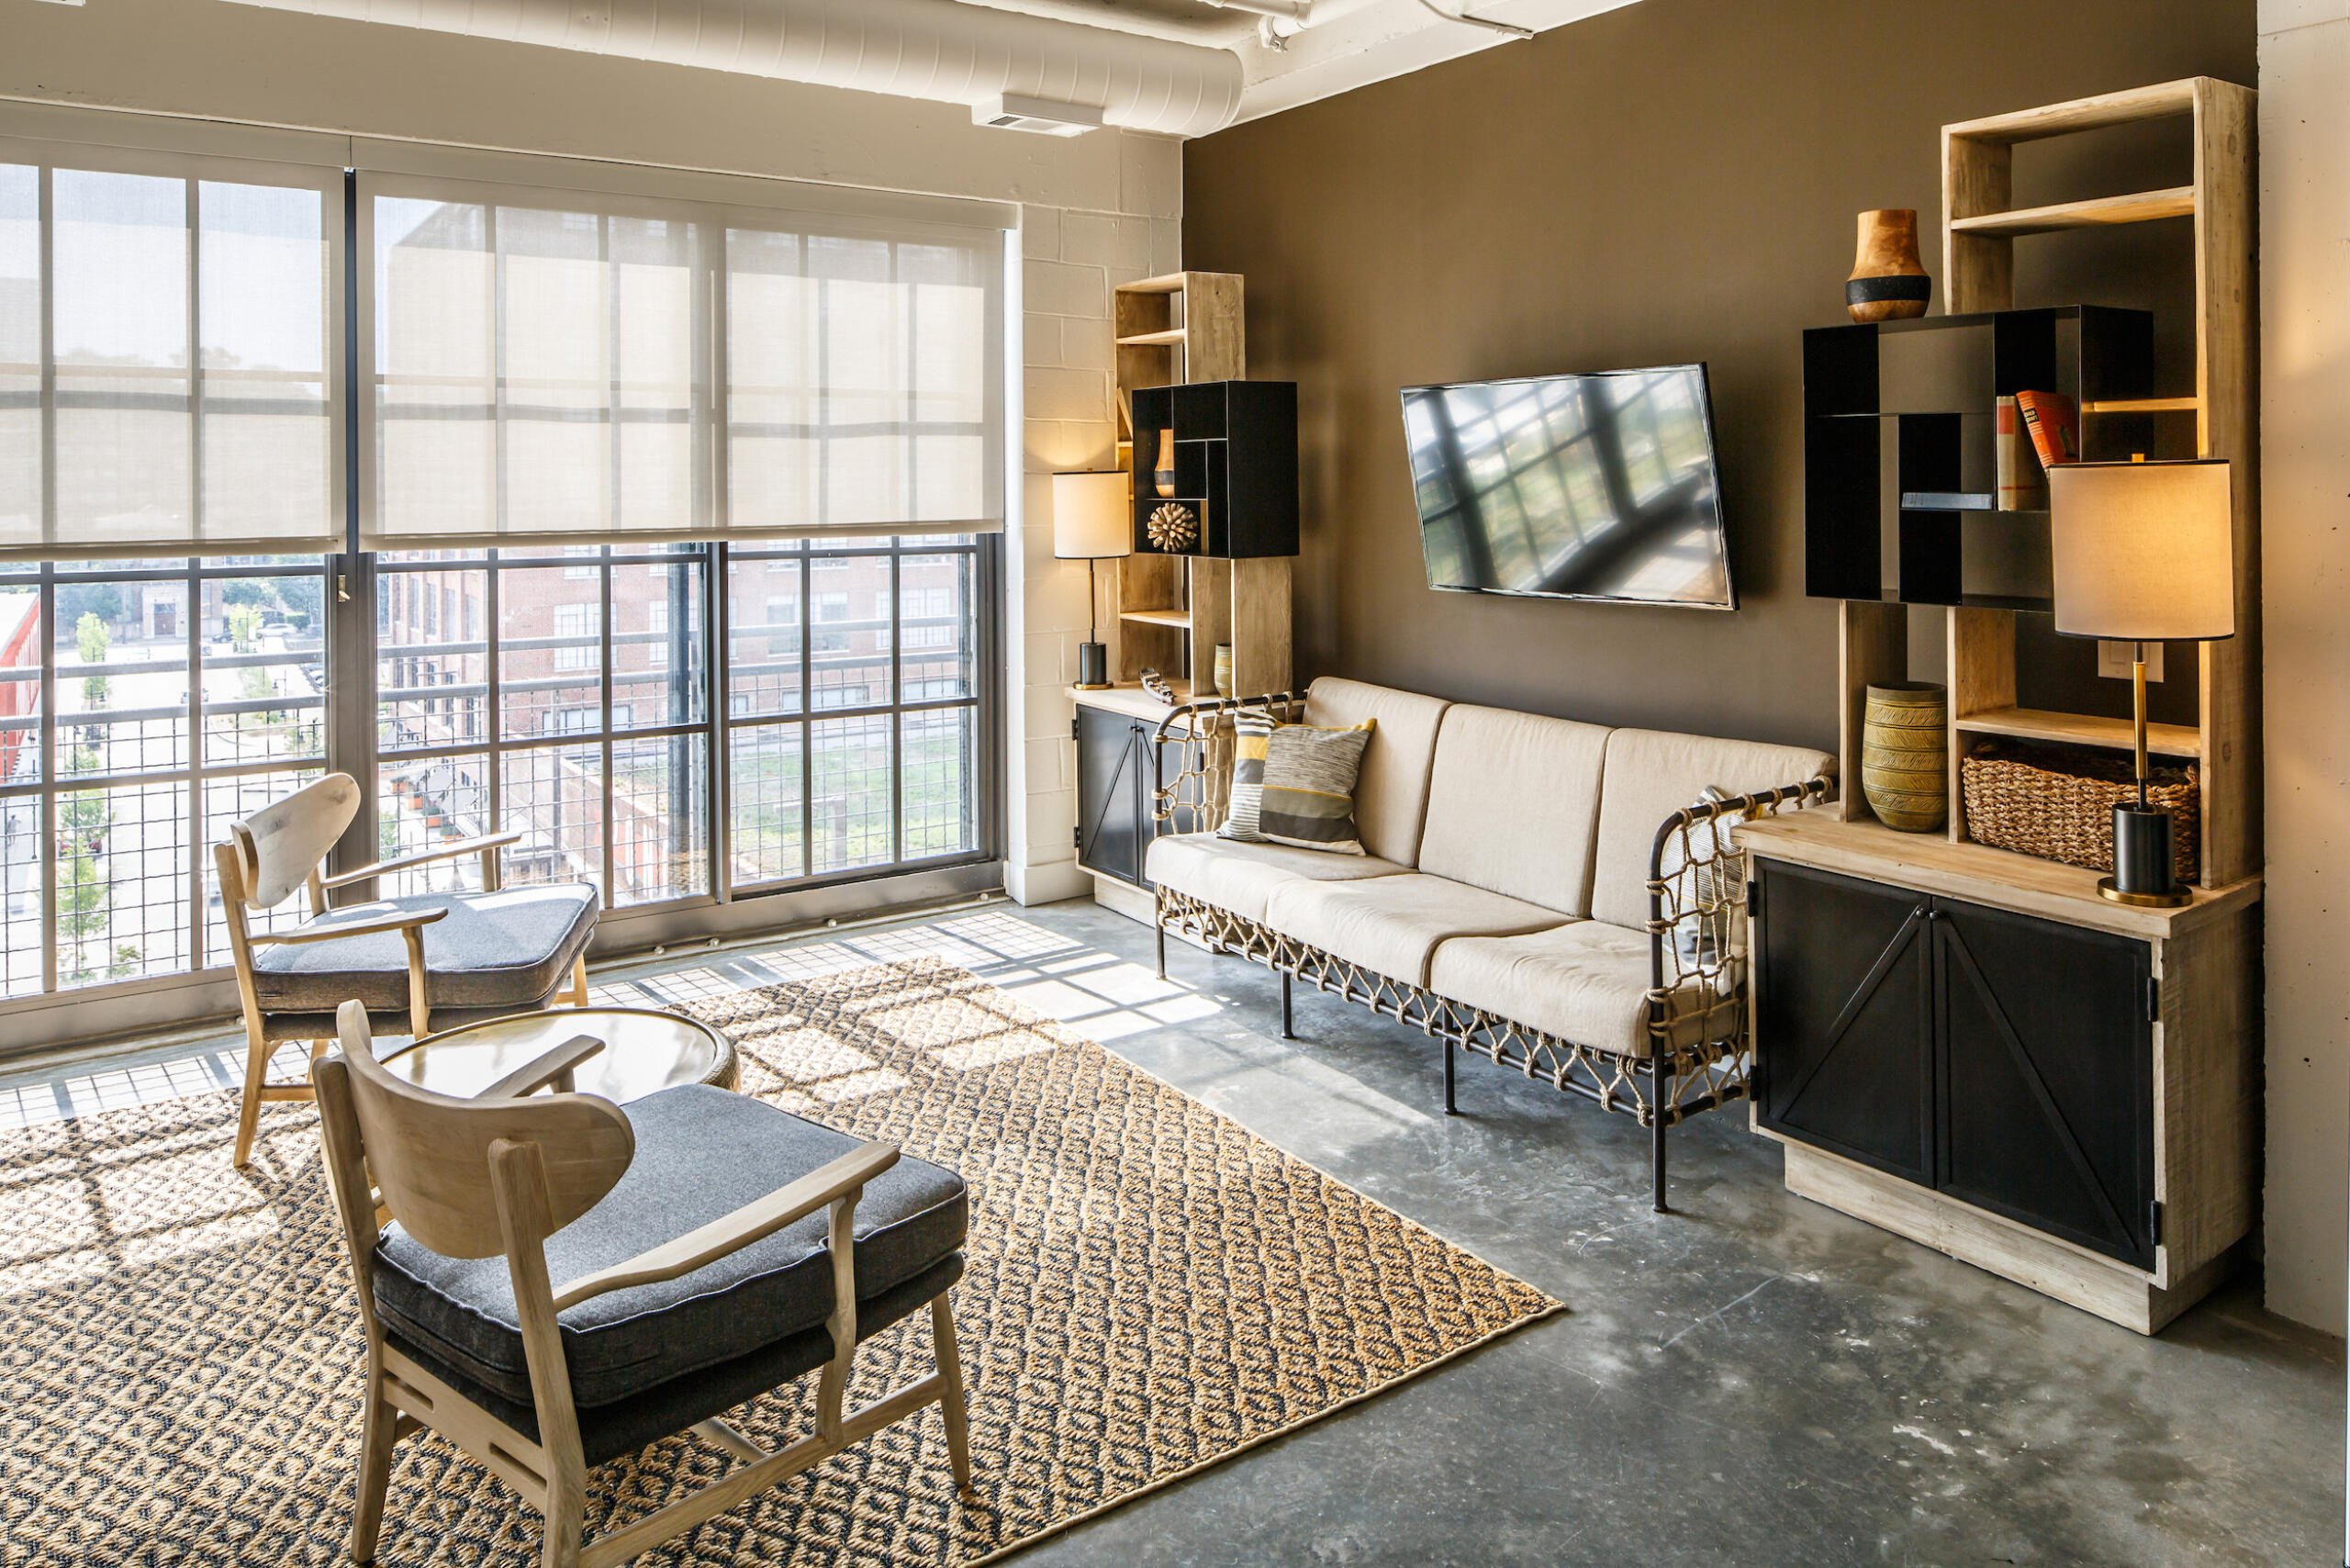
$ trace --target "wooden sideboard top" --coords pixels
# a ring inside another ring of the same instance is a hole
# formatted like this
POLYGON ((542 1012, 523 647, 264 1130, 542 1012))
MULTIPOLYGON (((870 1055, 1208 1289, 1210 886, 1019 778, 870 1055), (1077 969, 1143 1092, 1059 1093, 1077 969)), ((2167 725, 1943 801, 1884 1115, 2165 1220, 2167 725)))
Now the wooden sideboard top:
POLYGON ((1873 821, 1845 822, 1832 806, 1742 824, 1736 831, 1740 846, 1767 858, 1893 884, 2133 937, 2165 940, 2250 906, 2261 897, 2261 879, 2255 876, 2213 890, 2198 890, 2191 903, 2173 909, 2131 907, 2102 899, 2095 890, 2100 873, 1981 845, 1951 843, 1942 834, 1901 834, 1873 821))

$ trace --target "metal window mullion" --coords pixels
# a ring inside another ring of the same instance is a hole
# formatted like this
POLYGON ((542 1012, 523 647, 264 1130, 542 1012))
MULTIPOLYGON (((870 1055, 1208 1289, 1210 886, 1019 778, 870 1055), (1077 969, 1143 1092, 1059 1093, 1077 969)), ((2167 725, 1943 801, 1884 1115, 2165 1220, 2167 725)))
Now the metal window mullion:
POLYGON ((600 833, 605 908, 617 907, 616 855, 614 846, 616 823, 614 770, 612 686, 612 573, 607 547, 599 572, 599 669, 602 737, 598 741, 601 762, 601 817, 600 833))
POLYGON ((204 968, 205 909, 202 850, 205 837, 205 743, 199 596, 202 585, 197 574, 198 557, 190 557, 187 566, 184 632, 186 644, 188 737, 187 777, 188 782, 187 809, 190 830, 185 853, 188 872, 189 968, 193 970, 204 968))
POLYGON ((715 901, 723 905, 733 901, 731 810, 731 731, 727 721, 731 700, 731 662, 727 656, 731 633, 731 562, 723 541, 709 543, 702 551, 708 586, 705 590, 703 626, 706 747, 706 808, 709 812, 710 887, 715 901))
POLYGON ((40 872, 44 944, 42 991, 45 994, 59 990, 59 953, 62 943, 56 848, 62 838, 61 799, 59 789, 55 658, 56 626, 54 621, 55 576, 52 565, 43 562, 40 570, 39 631, 45 644, 40 653, 39 700, 40 719, 36 743, 40 752, 40 834, 36 847, 40 872))
POLYGON ((802 819, 802 876, 813 874, 813 816, 814 724, 811 602, 813 579, 810 562, 803 558, 799 564, 797 600, 800 622, 800 722, 802 745, 801 812, 802 819))
POLYGON ((890 732, 890 860, 893 864, 905 858, 903 812, 905 754, 903 739, 905 691, 902 650, 902 552, 894 543, 888 558, 890 613, 886 629, 891 644, 889 664, 891 682, 889 726, 890 732))
POLYGON ((502 574, 496 551, 486 552, 484 616, 486 707, 484 717, 482 745, 485 766, 488 832, 505 832, 502 774, 504 734, 501 659, 502 574))

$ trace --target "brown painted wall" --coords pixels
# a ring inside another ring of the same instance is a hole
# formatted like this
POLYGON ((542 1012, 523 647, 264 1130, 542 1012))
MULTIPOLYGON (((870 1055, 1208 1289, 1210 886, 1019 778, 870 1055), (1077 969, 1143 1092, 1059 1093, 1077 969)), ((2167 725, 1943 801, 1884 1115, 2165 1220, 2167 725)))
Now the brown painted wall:
MULTIPOLYGON (((1802 594, 1799 330, 1841 318, 1859 208, 1913 206, 1931 230, 1940 215, 1939 127, 1949 121, 2192 74, 2255 81, 2254 0, 1642 0, 1632 6, 1195 141, 1186 149, 1185 263, 1247 274, 1249 374, 1300 383, 1305 539, 1296 581, 1299 678, 1334 672, 1467 699, 1583 718, 1833 746, 1834 605, 1802 594), (1691 362, 1709 361, 1740 611, 1729 614, 1434 593, 1426 587, 1402 439, 1397 389, 1411 384, 1691 362)), ((2186 229, 2177 221, 2137 230, 2019 241, 2019 303, 2101 302, 2156 310, 2161 389, 2181 387, 2192 371, 2186 229)), ((2185 138, 2174 128, 2140 127, 2020 150, 2019 203, 2186 183, 2185 138)), ((2126 711, 2126 683, 2094 680, 2091 646, 2069 643, 2053 679, 2081 705, 2126 711)), ((2160 707, 2192 700, 2175 680, 2160 707)))

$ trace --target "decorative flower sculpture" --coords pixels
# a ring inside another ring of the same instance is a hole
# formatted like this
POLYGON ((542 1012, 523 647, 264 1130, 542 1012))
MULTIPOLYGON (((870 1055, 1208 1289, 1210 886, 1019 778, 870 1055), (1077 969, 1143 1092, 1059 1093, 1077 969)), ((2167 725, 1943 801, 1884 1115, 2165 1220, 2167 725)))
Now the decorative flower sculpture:
POLYGON ((1158 507, 1151 512, 1147 524, 1147 534, 1154 548, 1169 553, 1187 551, 1198 542, 1198 525, 1196 517, 1189 506, 1180 502, 1168 502, 1158 507))

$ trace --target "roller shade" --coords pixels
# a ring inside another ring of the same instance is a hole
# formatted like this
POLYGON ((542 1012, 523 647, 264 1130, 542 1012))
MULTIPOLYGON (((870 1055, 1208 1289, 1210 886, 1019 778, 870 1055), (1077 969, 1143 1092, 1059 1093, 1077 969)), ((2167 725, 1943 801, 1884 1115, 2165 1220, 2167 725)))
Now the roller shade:
POLYGON ((986 204, 954 204, 952 222, 842 192, 838 215, 811 211, 822 192, 767 182, 680 174, 665 195, 661 172, 616 167, 610 189, 596 189, 572 162, 483 153, 477 158, 502 176, 545 167, 546 185, 362 168, 358 177, 362 428, 368 437, 361 495, 364 547, 386 551, 571 544, 704 537, 764 538, 995 531, 1002 521, 1003 234, 986 204))
POLYGON ((342 142, 339 139, 0 105, 0 556, 86 558, 319 553, 341 548, 343 533, 342 142), (89 140, 9 134, 49 129, 89 140))

